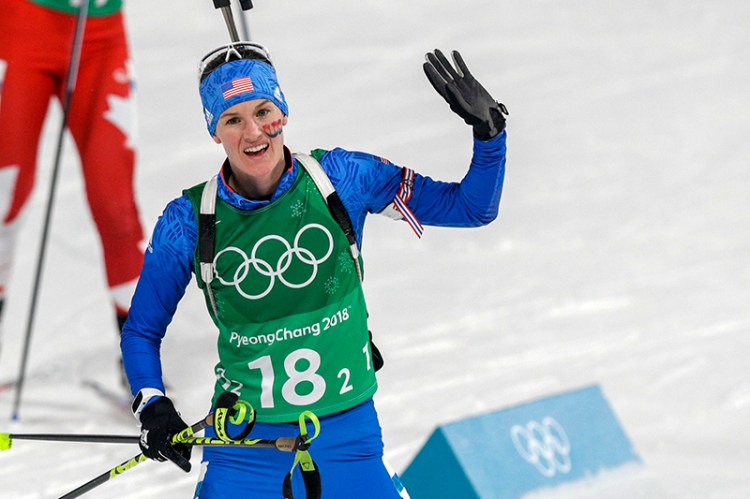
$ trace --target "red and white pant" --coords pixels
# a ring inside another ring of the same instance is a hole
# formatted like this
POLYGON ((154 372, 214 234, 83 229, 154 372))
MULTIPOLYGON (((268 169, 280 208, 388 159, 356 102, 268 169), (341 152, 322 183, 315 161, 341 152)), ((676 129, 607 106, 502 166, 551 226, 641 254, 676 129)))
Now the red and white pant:
MULTIPOLYGON (((131 70, 122 13, 104 17, 90 17, 87 21, 78 74, 67 123, 80 156, 87 200, 102 242, 108 282, 117 311, 126 313, 141 266, 143 232, 134 195, 135 123, 131 70)), ((33 188, 40 137, 51 96, 62 100, 65 91, 67 70, 70 60, 76 20, 74 15, 57 12, 23 0, 0 0, 0 211, 0 298, 4 292, 11 265, 17 222, 33 188)))

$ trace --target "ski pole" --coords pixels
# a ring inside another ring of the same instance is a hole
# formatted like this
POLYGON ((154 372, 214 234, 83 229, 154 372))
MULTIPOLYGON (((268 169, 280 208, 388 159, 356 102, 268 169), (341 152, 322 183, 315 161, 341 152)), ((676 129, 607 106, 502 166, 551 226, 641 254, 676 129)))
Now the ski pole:
POLYGON ((52 209, 61 159, 64 135, 67 124, 72 95, 75 88, 82 48, 88 9, 88 1, 82 1, 78 10, 70 60, 67 72, 65 93, 62 102, 63 115, 57 141, 55 158, 50 183, 45 216, 32 293, 22 354, 12 412, 12 420, 17 420, 25 377, 31 339, 43 264, 46 251, 52 209))
POLYGON ((71 499, 79 497, 89 491, 132 468, 149 459, 143 454, 141 453, 91 480, 85 484, 68 493, 63 495, 58 499, 71 499))
MULTIPOLYGON (((21 440, 30 440, 60 442, 99 443, 138 443, 140 436, 93 434, 62 434, 58 433, 32 434, 6 433, 0 431, 0 451, 8 450, 12 447, 14 439, 21 440)), ((213 445, 226 444, 227 442, 219 439, 203 438, 194 437, 194 433, 206 427, 201 425, 204 421, 207 426, 212 425, 221 418, 214 413, 210 413, 203 420, 192 427, 186 428, 174 437, 175 443, 187 443, 191 445, 213 445)), ((275 440, 267 440, 257 439, 242 441, 244 438, 232 442, 242 446, 254 445, 261 447, 273 447, 279 450, 291 449, 294 445, 295 438, 279 438, 275 440)), ((237 402, 236 394, 227 404, 226 410, 230 406, 234 407, 237 414, 236 418, 230 418, 232 422, 240 423, 250 413, 250 422, 254 423, 254 411, 249 403, 243 402, 237 402)), ((226 419, 222 419, 222 423, 226 425, 226 419)), ((235 412, 229 413, 224 411, 234 416, 235 412)), ((219 407, 218 412, 223 408, 219 407)))
POLYGON ((240 13, 241 26, 244 38, 247 42, 251 40, 248 23, 244 12, 253 8, 252 0, 240 0, 242 10, 240 13))
POLYGON ((304 444, 299 437, 281 437, 274 439, 251 439, 233 440, 227 441, 216 438, 204 437, 189 437, 177 440, 177 443, 186 444, 196 446, 219 447, 219 446, 228 447, 249 447, 274 449, 283 452, 294 452, 302 448, 304 444))
MULTIPOLYGON (((216 9, 221 10, 232 42, 238 42, 240 39, 234 19, 231 7, 231 0, 214 0, 213 2, 216 9)), ((249 41, 250 39, 249 31, 244 14, 244 11, 252 9, 253 5, 251 0, 240 0, 242 11, 240 14, 242 25, 244 38, 249 41)))
MULTIPOLYGON (((9 450, 13 445, 13 440, 25 440, 55 442, 80 443, 138 444, 140 436, 96 434, 26 434, 0 433, 0 451, 9 450)), ((302 446, 300 439, 292 437, 281 437, 274 439, 245 439, 228 441, 209 437, 188 437, 175 440, 177 443, 198 446, 251 447, 260 448, 271 448, 283 452, 294 452, 302 446)))
MULTIPOLYGON (((139 453, 130 459, 114 467, 64 495, 58 499, 71 499, 76 498, 118 476, 148 459, 143 453, 139 453)), ((213 413, 209 413, 205 418, 184 430, 180 434, 186 433, 193 434, 202 430, 213 424, 213 413)), ((175 436, 174 442, 177 443, 175 436)))
POLYGON ((221 10, 223 16, 232 42, 236 42, 240 41, 239 35, 237 31, 236 25, 232 13, 230 0, 213 0, 215 8, 221 10))
POLYGON ((125 444, 138 443, 139 437, 135 436, 96 434, 26 434, 0 433, 0 452, 11 448, 13 444, 13 440, 30 440, 54 442, 102 443, 125 444))

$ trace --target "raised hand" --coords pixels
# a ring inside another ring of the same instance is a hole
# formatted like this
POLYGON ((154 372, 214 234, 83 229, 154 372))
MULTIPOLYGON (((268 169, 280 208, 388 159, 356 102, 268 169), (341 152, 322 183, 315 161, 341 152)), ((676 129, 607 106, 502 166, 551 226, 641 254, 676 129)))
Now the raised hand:
POLYGON ((504 115, 508 114, 506 107, 493 99, 489 93, 471 74, 459 52, 455 51, 451 53, 454 65, 451 64, 440 50, 436 49, 433 53, 427 53, 423 68, 428 79, 437 92, 446 100, 452 110, 462 118, 465 122, 473 127, 474 135, 481 140, 488 140, 496 136, 504 130, 506 121, 504 115))

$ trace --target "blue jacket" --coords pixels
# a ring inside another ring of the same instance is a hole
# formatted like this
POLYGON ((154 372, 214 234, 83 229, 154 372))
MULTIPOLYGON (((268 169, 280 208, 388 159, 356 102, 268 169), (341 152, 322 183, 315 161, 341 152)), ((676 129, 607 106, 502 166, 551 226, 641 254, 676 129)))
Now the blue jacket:
MULTIPOLYGON (((162 339, 192 276, 197 240, 197 223, 190 200, 184 195, 169 203, 157 222, 145 254, 143 266, 121 338, 123 359, 134 396, 141 388, 154 388, 164 391, 159 352, 162 339)), ((460 182, 441 182, 416 174, 414 178, 413 193, 407 205, 423 225, 459 227, 474 227, 488 224, 497 217, 505 170, 506 132, 486 142, 475 139, 473 157, 468 172, 460 182)), ((351 218, 360 248, 364 223, 367 214, 381 212, 391 205, 401 185, 403 169, 375 155, 338 149, 327 152, 320 162, 338 193, 351 218)), ((282 175, 275 193, 270 200, 256 201, 245 199, 231 190, 219 175, 218 196, 235 207, 243 209, 257 209, 274 201, 294 183, 300 167, 296 163, 282 175)))

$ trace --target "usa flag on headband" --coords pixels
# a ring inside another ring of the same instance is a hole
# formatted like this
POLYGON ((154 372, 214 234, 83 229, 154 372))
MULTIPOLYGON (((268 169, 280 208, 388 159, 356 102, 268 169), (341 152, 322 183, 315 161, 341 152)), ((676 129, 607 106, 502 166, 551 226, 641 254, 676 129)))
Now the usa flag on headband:
POLYGON ((254 87, 251 78, 248 76, 235 79, 230 82, 226 83, 221 86, 221 90, 225 101, 237 95, 248 92, 254 92, 254 87))

